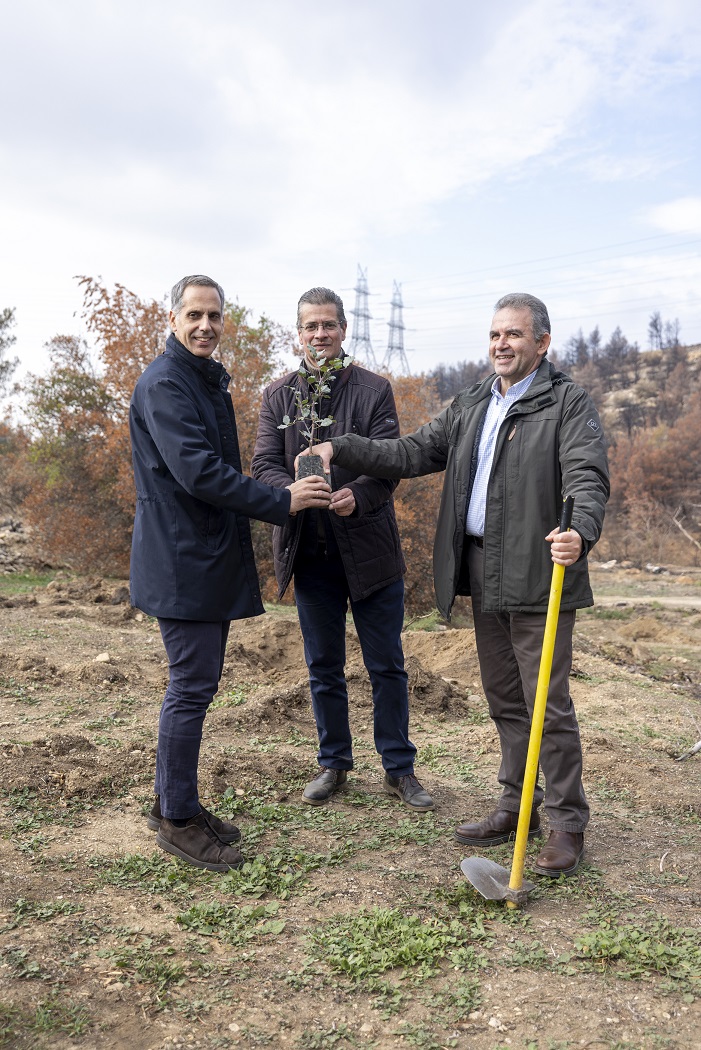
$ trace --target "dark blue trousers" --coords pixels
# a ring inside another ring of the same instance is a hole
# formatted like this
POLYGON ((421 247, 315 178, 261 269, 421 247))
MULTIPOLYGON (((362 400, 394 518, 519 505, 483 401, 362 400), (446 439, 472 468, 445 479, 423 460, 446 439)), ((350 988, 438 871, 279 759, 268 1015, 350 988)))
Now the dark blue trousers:
POLYGON ((160 797, 161 812, 167 819, 189 819, 200 811, 197 771, 204 719, 208 708, 219 686, 230 622, 205 622, 159 618, 159 624, 169 664, 169 681, 160 713, 156 768, 155 791, 160 797))
POLYGON ((395 778, 413 773, 416 750, 408 735, 408 690, 401 639, 404 609, 404 586, 402 579, 359 601, 351 600, 341 558, 337 557, 297 558, 294 577, 295 596, 309 673, 312 703, 319 739, 318 765, 339 770, 350 770, 353 765, 351 732, 349 722, 348 697, 344 671, 346 652, 345 642, 346 616, 349 603, 372 688, 374 712, 374 742, 385 770, 395 778))

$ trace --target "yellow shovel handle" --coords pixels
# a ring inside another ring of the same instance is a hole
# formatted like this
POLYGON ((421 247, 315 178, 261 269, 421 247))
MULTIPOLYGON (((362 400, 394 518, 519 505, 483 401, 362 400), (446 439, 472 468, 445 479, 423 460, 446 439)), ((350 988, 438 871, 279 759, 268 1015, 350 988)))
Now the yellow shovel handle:
MULTIPOLYGON (((565 569, 564 565, 554 564, 553 569, 543 642, 525 770, 509 887, 517 891, 522 887, 525 859, 535 786, 537 778, 540 751, 559 615, 565 569)), ((570 496, 565 502, 561 523, 561 531, 569 531, 574 500, 570 496)), ((507 907, 516 908, 516 902, 507 900, 507 907)))

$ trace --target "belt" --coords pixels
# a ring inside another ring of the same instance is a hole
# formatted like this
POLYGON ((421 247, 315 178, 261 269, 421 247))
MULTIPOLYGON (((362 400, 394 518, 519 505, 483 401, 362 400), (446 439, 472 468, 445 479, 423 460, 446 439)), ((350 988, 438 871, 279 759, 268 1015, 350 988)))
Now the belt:
POLYGON ((484 540, 483 536, 468 535, 468 539, 472 541, 478 548, 483 549, 484 544, 484 540))

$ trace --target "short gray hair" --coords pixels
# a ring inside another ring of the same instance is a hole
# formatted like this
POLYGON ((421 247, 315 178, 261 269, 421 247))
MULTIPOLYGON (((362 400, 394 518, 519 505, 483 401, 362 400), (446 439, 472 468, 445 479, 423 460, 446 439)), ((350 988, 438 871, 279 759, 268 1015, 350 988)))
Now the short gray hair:
POLYGON ((185 290, 190 286, 199 286, 212 287, 216 289, 220 298, 222 314, 225 306, 225 294, 221 286, 211 278, 203 275, 191 275, 183 278, 174 285, 171 291, 171 310, 176 316, 182 307, 185 290))
POLYGON ((510 293, 500 298, 495 305, 495 313, 506 308, 529 308, 531 313, 533 335, 536 341, 540 341, 543 335, 551 333, 551 324, 547 308, 543 302, 529 293, 510 293))
POLYGON ((339 295, 330 289, 323 287, 316 287, 307 291, 300 297, 297 308, 297 327, 301 327, 301 309, 304 304, 317 306, 330 305, 335 305, 339 324, 344 328, 347 324, 344 309, 343 302, 339 295))

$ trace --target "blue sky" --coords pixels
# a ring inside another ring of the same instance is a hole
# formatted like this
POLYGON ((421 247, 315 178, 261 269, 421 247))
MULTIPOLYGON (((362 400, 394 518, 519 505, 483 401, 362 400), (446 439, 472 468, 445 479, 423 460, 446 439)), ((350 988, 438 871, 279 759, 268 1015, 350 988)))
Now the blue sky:
POLYGON ((529 290, 549 304, 556 348, 577 330, 600 326, 605 339, 616 325, 645 349, 650 313, 680 320, 682 341, 701 343, 701 9, 696 0, 576 2, 561 0, 504 0, 491 6, 460 0, 255 1, 69 0, 26 0, 4 13, 0 88, 6 101, 0 136, 0 306, 17 308, 16 351, 25 370, 46 368, 45 344, 55 333, 82 333, 77 273, 121 283, 143 297, 160 299, 183 273, 206 272, 222 283, 229 297, 291 325, 300 292, 322 283, 338 290, 351 310, 358 263, 368 270, 374 353, 385 353, 393 280, 402 284, 411 371, 484 356, 494 300, 507 291, 529 290))

